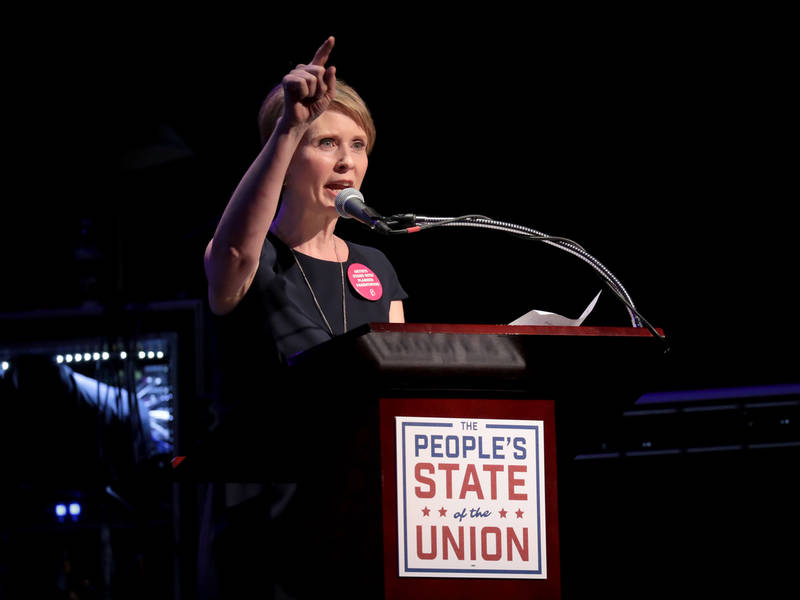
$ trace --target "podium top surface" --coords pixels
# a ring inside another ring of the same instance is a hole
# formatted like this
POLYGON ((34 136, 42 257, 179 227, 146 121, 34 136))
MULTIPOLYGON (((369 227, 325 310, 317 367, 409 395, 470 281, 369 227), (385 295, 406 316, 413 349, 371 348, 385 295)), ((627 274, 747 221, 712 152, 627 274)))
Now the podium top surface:
POLYGON ((482 380, 495 382, 551 379, 562 382, 566 379, 575 379, 575 372, 587 376, 599 370, 610 372, 623 368, 628 372, 634 365, 650 362, 656 354, 661 342, 648 329, 628 327, 576 327, 425 323, 369 323, 292 358, 290 366, 308 366, 346 373, 357 369, 362 376, 368 372, 378 373, 383 384, 393 376, 405 386, 412 377, 449 383, 482 380))

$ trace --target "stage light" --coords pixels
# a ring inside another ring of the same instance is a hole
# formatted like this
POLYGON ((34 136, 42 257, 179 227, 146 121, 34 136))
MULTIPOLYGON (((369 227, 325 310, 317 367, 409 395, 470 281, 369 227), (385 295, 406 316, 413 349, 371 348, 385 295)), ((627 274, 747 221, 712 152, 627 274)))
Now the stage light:
POLYGON ((61 364, 63 363, 65 359, 63 355, 58 355, 57 354, 56 359, 57 364, 61 364))
POLYGON ((66 363, 70 363, 73 361, 73 357, 72 354, 66 354, 64 358, 66 363))
POLYGON ((77 362, 81 362, 83 359, 82 355, 78 353, 77 352, 74 356, 74 361, 77 362))
POLYGON ((4 370, 2 371, 7 371, 10 367, 10 363, 6 361, 2 361, 0 364, 0 369, 4 370))
POLYGON ((55 506, 54 512, 59 521, 63 523, 68 514, 70 517, 71 521, 76 522, 82 512, 82 508, 80 503, 73 501, 68 504, 59 502, 55 506))
POLYGON ((98 352, 96 352, 92 354, 92 356, 93 360, 97 361, 100 360, 100 353, 98 352))
POLYGON ((143 351, 139 351, 138 356, 139 359, 143 359, 146 357, 146 353, 143 351))
POLYGON ((154 351, 148 351, 147 353, 147 357, 148 359, 152 359, 156 356, 155 355, 154 351))
POLYGON ((101 356, 102 358, 102 360, 108 360, 110 357, 109 353, 104 351, 101 356))
POLYGON ((127 352, 125 351, 121 351, 120 354, 120 358, 124 360, 125 359, 127 358, 127 352))
POLYGON ((156 409, 152 409, 154 410, 147 411, 151 418, 158 420, 165 421, 172 421, 172 416, 169 410, 156 409))
POLYGON ((164 352, 159 350, 159 351, 156 352, 156 358, 161 359, 164 357, 164 352))
POLYGON ((83 358, 86 362, 87 361, 91 360, 91 354, 87 352, 88 353, 84 353, 83 358))

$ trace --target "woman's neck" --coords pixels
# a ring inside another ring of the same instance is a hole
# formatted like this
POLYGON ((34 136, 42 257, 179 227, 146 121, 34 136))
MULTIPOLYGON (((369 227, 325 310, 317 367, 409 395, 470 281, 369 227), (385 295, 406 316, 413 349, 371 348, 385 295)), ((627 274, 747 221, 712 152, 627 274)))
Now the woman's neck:
POLYGON ((323 260, 338 261, 346 261, 348 252, 346 243, 334 234, 337 218, 310 211, 292 210, 283 204, 271 227, 271 231, 287 245, 292 249, 309 256, 323 260))

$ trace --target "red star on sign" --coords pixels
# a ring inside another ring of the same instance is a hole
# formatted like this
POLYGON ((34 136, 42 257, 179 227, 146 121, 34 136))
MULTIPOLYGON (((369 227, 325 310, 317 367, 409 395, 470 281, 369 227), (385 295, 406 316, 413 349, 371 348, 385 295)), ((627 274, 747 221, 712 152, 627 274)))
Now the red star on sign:
POLYGON ((446 516, 446 514, 447 510, 443 507, 439 509, 439 512, 440 516, 446 516))
POLYGON ((507 513, 508 512, 503 509, 502 508, 499 512, 500 517, 502 518, 506 518, 507 513))
POLYGON ((518 509, 516 512, 517 518, 522 518, 523 512, 521 509, 518 509))
POLYGON ((429 516, 430 510, 429 508, 425 507, 422 510, 424 516, 429 516))

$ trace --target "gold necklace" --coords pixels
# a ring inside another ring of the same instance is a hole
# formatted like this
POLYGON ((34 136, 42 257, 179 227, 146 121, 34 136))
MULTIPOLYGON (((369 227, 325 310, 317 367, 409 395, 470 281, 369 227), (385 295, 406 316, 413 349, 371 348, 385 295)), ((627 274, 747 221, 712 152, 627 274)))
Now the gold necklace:
MULTIPOLYGON (((308 278, 305 273, 294 249, 291 249, 293 257, 310 292, 315 305, 320 314, 332 337, 335 335, 331 326, 316 296, 308 278)), ((334 252, 340 267, 342 298, 343 324, 343 333, 347 332, 346 301, 343 263, 340 260, 334 239, 334 252)))

